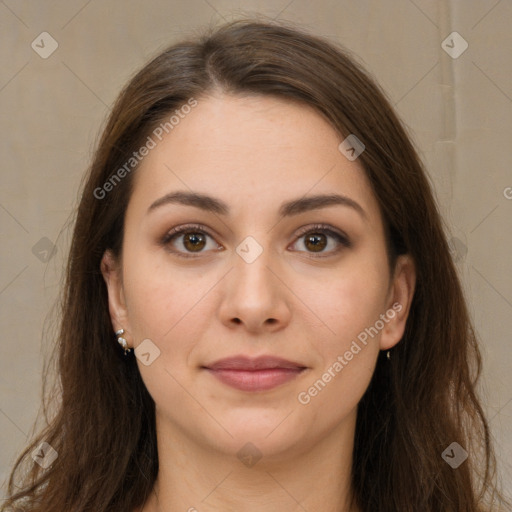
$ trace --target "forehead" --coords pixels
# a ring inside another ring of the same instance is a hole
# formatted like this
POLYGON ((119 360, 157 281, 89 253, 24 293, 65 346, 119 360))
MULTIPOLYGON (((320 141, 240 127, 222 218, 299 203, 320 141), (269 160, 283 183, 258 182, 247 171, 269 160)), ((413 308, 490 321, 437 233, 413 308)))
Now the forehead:
POLYGON ((217 95, 197 99, 197 106, 181 116, 178 121, 160 141, 153 136, 156 144, 144 158, 134 174, 134 189, 131 201, 138 207, 146 208, 156 199, 174 190, 190 189, 217 196, 237 210, 257 207, 260 211, 269 208, 277 210, 283 201, 316 194, 337 193, 349 196, 363 206, 370 216, 379 216, 377 203, 363 168, 357 160, 351 162, 337 149, 342 138, 322 115, 309 106, 268 96, 239 96, 217 95))

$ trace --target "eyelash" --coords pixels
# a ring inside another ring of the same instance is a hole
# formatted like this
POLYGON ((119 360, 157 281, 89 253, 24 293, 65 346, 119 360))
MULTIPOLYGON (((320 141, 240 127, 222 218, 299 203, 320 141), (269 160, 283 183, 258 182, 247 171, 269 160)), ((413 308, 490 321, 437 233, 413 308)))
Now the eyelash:
MULTIPOLYGON (((297 240, 308 234, 315 234, 322 233, 335 239, 337 243, 346 248, 351 247, 351 243, 347 236, 337 231, 333 230, 330 226, 323 224, 317 224, 300 229, 297 235, 297 240)), ((205 234, 214 239, 212 234, 203 226, 198 224, 190 224, 174 228, 161 239, 161 245, 167 247, 171 241, 179 235, 183 235, 189 233, 198 233, 205 234)), ((301 252, 308 252, 314 258, 324 258, 338 253, 342 247, 339 247, 332 251, 328 252, 327 256, 322 252, 317 253, 306 251, 298 251, 301 252)), ((171 250, 172 253, 184 258, 195 258, 200 256, 202 252, 194 253, 184 253, 180 251, 171 250)))

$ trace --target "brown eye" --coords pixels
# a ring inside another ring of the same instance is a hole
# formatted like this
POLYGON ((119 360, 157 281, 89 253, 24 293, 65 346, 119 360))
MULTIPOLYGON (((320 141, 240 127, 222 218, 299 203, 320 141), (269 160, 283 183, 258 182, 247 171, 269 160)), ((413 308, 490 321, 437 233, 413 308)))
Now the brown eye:
POLYGON ((193 251, 191 252, 201 251, 206 244, 205 237, 202 233, 189 232, 182 235, 183 237, 183 246, 188 250, 193 251))
MULTIPOLYGON (((174 228, 161 239, 161 244, 171 252, 179 256, 186 257, 191 257, 198 256, 209 249, 208 245, 209 239, 213 241, 213 237, 208 233, 199 225, 187 225, 174 228)), ((212 241, 214 250, 220 247, 212 241)))
POLYGON ((322 233, 313 233, 315 234, 310 234, 306 236, 305 241, 305 246, 309 249, 314 252, 319 252, 324 250, 327 245, 326 235, 322 233))
POLYGON ((316 225, 307 227, 301 231, 295 244, 298 244, 300 240, 306 251, 299 250, 299 252, 304 252, 308 253, 313 257, 326 257, 334 255, 344 248, 351 247, 351 243, 346 235, 325 225, 316 225))

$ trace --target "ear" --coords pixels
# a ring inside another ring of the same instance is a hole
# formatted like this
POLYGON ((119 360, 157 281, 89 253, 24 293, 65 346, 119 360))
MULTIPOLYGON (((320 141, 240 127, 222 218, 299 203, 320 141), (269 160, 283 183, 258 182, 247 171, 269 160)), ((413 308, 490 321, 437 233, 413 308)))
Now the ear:
POLYGON ((410 255, 400 255, 397 259, 389 291, 385 316, 388 320, 381 334, 380 345, 380 350, 387 350, 393 347, 400 341, 403 336, 414 293, 416 281, 416 272, 414 262, 410 255))
POLYGON ((110 250, 106 250, 101 261, 100 267, 102 274, 107 286, 108 293, 109 311, 114 331, 121 329, 125 330, 123 337, 127 338, 125 333, 130 332, 130 327, 126 305, 123 287, 121 266, 110 250))

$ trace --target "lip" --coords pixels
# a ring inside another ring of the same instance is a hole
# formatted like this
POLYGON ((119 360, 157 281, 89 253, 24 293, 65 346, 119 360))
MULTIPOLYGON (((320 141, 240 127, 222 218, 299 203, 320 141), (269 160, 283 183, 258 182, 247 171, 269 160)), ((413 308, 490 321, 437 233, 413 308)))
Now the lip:
POLYGON ((221 359, 205 367, 211 370, 233 370, 246 371, 272 369, 303 369, 307 367, 300 363, 273 356, 261 356, 254 358, 241 355, 221 359))
POLYGON ((250 358, 243 355, 219 360, 212 364, 202 368, 205 369, 223 383, 239 390, 248 391, 263 391, 272 389, 294 379, 308 368, 300 363, 272 356, 262 356, 255 358, 250 358))

